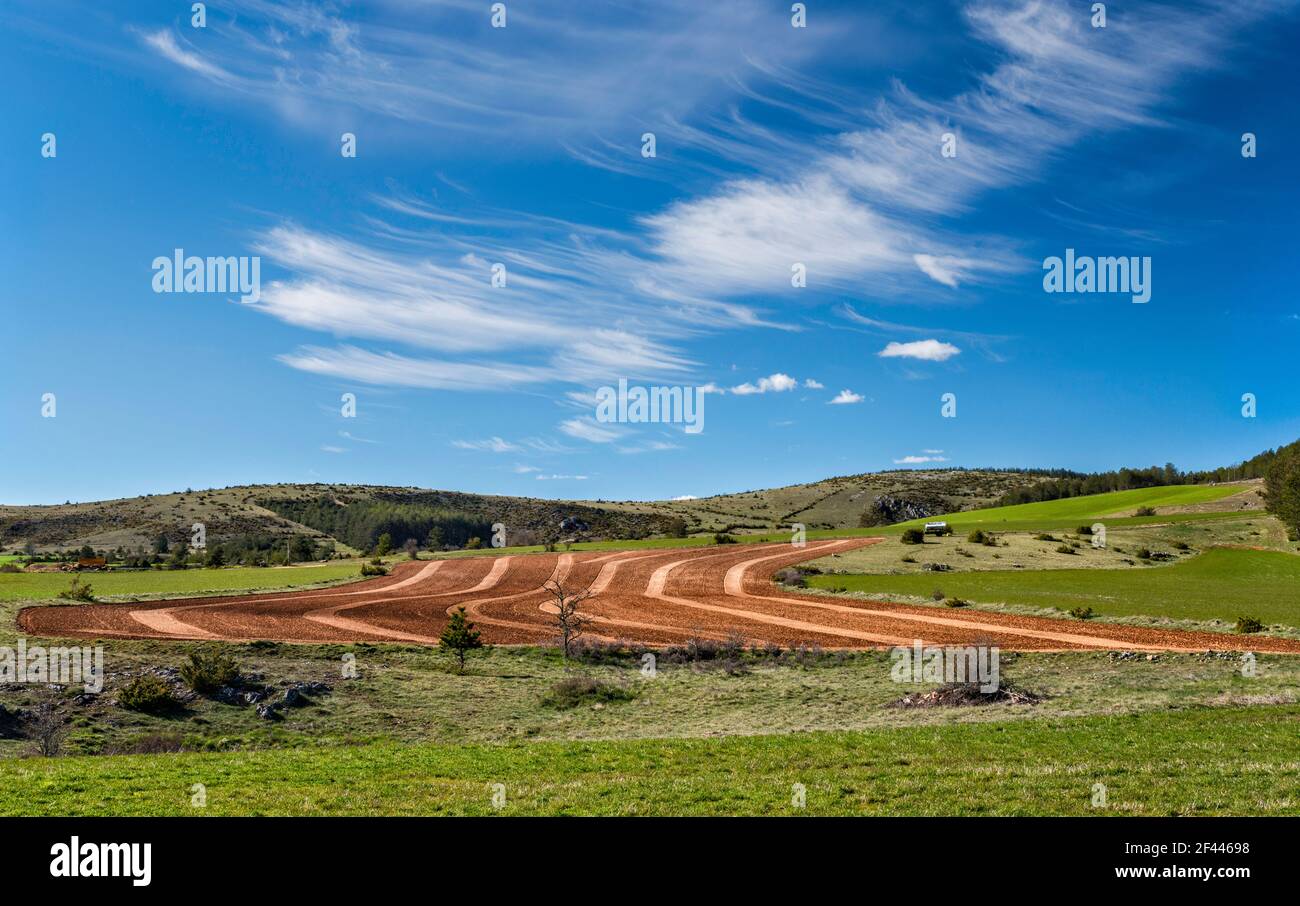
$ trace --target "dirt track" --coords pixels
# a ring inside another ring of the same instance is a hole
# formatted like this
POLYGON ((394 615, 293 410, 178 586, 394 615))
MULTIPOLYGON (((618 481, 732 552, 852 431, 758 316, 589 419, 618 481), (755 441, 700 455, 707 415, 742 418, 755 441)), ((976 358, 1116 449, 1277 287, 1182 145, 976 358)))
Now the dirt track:
POLYGON ((322 590, 137 603, 34 607, 22 609, 17 620, 23 632, 45 637, 265 640, 300 642, 395 641, 434 644, 452 609, 464 605, 486 641, 497 644, 554 642, 553 604, 542 584, 559 579, 567 590, 592 590, 580 609, 592 622, 586 638, 620 639, 655 645, 679 643, 693 637, 719 639, 738 634, 750 643, 817 644, 826 647, 875 647, 914 644, 991 644, 1007 650, 1241 650, 1300 653, 1300 640, 1201 633, 812 596, 783 592, 770 581, 777 569, 873 543, 881 539, 811 541, 804 549, 781 543, 667 550, 511 555, 400 563, 388 577, 322 590))

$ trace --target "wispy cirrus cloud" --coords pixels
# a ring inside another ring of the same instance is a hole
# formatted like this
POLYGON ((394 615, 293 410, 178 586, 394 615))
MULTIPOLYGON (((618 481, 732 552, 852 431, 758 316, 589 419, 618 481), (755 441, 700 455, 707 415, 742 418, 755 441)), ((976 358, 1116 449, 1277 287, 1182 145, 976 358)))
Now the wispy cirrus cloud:
MULTIPOLYGON (((715 13, 686 0, 634 8, 627 19, 552 5, 510 8, 511 28, 491 30, 486 11, 468 5, 415 11, 389 6, 374 14, 252 0, 231 0, 230 17, 214 16, 201 47, 178 40, 175 29, 137 29, 140 43, 160 59, 230 93, 256 96, 300 119, 334 123, 340 110, 472 136, 508 130, 534 150, 538 141, 562 145, 588 164, 646 174, 634 141, 614 140, 636 123, 663 123, 663 153, 692 173, 690 187, 656 209, 631 213, 626 228, 596 228, 520 215, 444 210, 397 192, 378 203, 394 222, 368 217, 373 235, 351 241, 287 223, 262 232, 260 248, 295 275, 264 290, 262 310, 289 324, 347 339, 419 349, 419 354, 308 346, 280 357, 290 367, 352 380, 449 390, 514 389, 557 382, 688 375, 699 365, 683 350, 701 332, 781 324, 749 299, 789 295, 791 266, 806 265, 810 301, 866 285, 874 296, 947 295, 997 280, 1023 266, 1013 238, 964 230, 960 220, 989 192, 1034 182, 1082 138, 1129 127, 1162 125, 1161 109, 1184 74, 1213 67, 1237 28, 1286 4, 1142 5, 1098 30, 1067 0, 974 0, 963 6, 967 40, 981 44, 991 62, 954 95, 926 96, 898 81, 884 98, 809 88, 797 69, 826 47, 812 28, 792 40, 788 23, 757 1, 729 7, 726 34, 702 26, 715 13), (491 290, 484 267, 498 260, 511 270, 509 290, 491 290), (777 113, 802 124, 791 131, 749 117, 745 109, 777 113), (956 136, 956 156, 941 154, 940 135, 956 136), (402 218, 438 228, 424 234, 402 218)), ((885 356, 941 361, 958 353, 950 342, 891 343, 885 356)), ((766 392, 744 383, 734 393, 766 392)))
POLYGON ((486 439, 473 441, 461 440, 454 440, 451 445, 461 449, 483 451, 497 453, 505 453, 520 452, 522 448, 497 436, 486 439))

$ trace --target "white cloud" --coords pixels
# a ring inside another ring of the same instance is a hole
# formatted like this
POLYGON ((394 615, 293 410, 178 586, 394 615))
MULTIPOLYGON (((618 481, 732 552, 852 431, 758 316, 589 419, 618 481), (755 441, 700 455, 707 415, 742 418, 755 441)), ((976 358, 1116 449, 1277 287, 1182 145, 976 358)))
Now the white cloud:
POLYGON ((513 470, 516 474, 528 474, 542 471, 539 468, 532 466, 521 464, 516 464, 513 470))
POLYGON ((893 459, 894 464, 920 464, 936 462, 947 462, 948 458, 940 456, 925 456, 909 455, 898 459, 893 459))
POLYGON ((954 345, 934 339, 928 339, 903 343, 897 342, 890 342, 878 355, 884 358, 909 358, 930 361, 942 362, 960 353, 960 349, 954 345))
POLYGON ((681 495, 670 498, 673 501, 687 501, 700 499, 695 495, 681 495))
POLYGON ((1000 237, 957 236, 935 218, 962 215, 987 191, 1034 182, 1059 154, 1089 136, 1135 125, 1158 125, 1157 111, 1188 73, 1214 68, 1234 30, 1282 5, 1267 4, 1144 5, 1108 22, 1104 42, 1067 0, 975 0, 962 7, 975 37, 986 45, 990 68, 962 77, 971 87, 948 98, 922 97, 898 82, 890 99, 860 103, 870 123, 865 129, 844 116, 840 135, 811 147, 733 115, 715 122, 710 150, 736 159, 761 175, 730 181, 706 195, 676 203, 646 219, 660 281, 702 287, 721 296, 788 288, 790 262, 807 264, 810 287, 847 288, 870 276, 875 292, 914 290, 918 271, 945 287, 987 281, 1027 265, 1000 237), (957 135, 957 156, 944 158, 939 137, 950 131, 957 135), (792 178, 784 168, 795 157, 803 161, 792 178), (729 143, 721 135, 728 128, 743 138, 729 143))
POLYGON ((156 51, 166 59, 196 73, 223 84, 229 84, 234 81, 233 76, 221 67, 206 60, 193 51, 181 48, 170 31, 160 30, 140 35, 145 43, 156 51))
POLYGON ((808 389, 824 389, 824 385, 817 380, 809 378, 804 380, 804 387, 808 389))
MULTIPOLYGON (((205 53, 220 64, 195 65, 188 52, 164 53, 165 58, 238 93, 231 102, 311 125, 381 121, 373 135, 406 123, 402 138, 444 146, 511 134, 515 143, 554 150, 556 143, 582 142, 573 152, 592 161, 627 160, 626 149, 592 138, 632 131, 649 122, 673 123, 701 108, 711 109, 734 95, 738 76, 757 72, 751 60, 779 67, 793 66, 815 53, 824 41, 811 32, 796 42, 774 27, 769 7, 760 0, 737 0, 728 4, 726 29, 718 29, 714 11, 691 0, 661 0, 612 15, 554 0, 509 5, 509 28, 490 29, 487 6, 382 3, 361 17, 340 3, 277 3, 264 0, 222 0, 222 15, 210 17, 202 39, 205 53), (653 62, 654 78, 645 78, 647 62, 653 62)), ((170 30, 142 37, 151 44, 172 39, 170 30)))
POLYGON ((340 454, 348 452, 345 448, 334 445, 324 445, 321 447, 321 451, 333 454, 340 454))
POLYGON ((769 376, 761 378, 755 383, 746 382, 731 388, 732 393, 738 395, 764 394, 770 392, 783 392, 795 389, 799 385, 797 380, 783 373, 775 373, 769 376))
POLYGON ((588 480, 588 475, 568 475, 558 474, 542 475, 540 474, 536 476, 536 480, 588 480))
POLYGON ((489 439, 472 441, 458 440, 452 442, 452 446, 462 449, 496 453, 519 452, 521 448, 517 445, 497 436, 493 436, 489 439))
POLYGON ((622 431, 601 423, 597 423, 593 417, 579 417, 566 420, 560 423, 559 430, 569 436, 595 443, 607 443, 617 440, 623 435, 622 431))
POLYGON ((835 397, 827 403, 830 404, 854 404, 862 402, 864 397, 848 389, 844 389, 835 397))
POLYGON ((927 254, 914 254, 913 259, 920 270, 936 282, 954 288, 958 287, 962 267, 971 267, 971 262, 952 257, 937 258, 927 254))
POLYGON ((938 455, 943 453, 944 451, 940 449, 925 449, 921 452, 929 455, 938 455))

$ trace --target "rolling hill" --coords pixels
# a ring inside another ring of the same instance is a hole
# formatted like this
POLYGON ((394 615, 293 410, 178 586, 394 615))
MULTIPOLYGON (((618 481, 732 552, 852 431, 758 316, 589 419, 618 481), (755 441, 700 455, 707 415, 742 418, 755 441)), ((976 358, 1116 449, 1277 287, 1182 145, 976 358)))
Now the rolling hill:
POLYGON ((924 506, 927 512, 950 512, 987 506, 1012 489, 1040 480, 1035 472, 955 469, 867 473, 778 488, 674 501, 561 501, 399 487, 331 484, 276 484, 185 491, 105 501, 42 506, 0 506, 0 551, 14 551, 31 544, 39 550, 66 550, 88 544, 95 549, 136 548, 166 534, 173 543, 188 538, 193 523, 204 523, 209 539, 221 540, 240 535, 287 537, 299 533, 349 546, 348 539, 331 534, 339 524, 337 513, 355 504, 397 512, 455 514, 477 524, 505 523, 515 544, 554 533, 563 519, 573 517, 589 526, 585 536, 594 539, 636 539, 675 532, 683 522, 688 532, 773 530, 799 521, 812 530, 854 528, 880 500, 924 506))

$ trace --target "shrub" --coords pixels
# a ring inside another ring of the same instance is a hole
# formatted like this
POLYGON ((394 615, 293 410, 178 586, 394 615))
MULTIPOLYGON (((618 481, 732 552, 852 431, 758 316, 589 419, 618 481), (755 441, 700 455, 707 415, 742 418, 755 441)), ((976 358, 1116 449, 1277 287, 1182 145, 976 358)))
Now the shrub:
POLYGON ((1139 549, 1135 554, 1138 559, 1148 560, 1152 558, 1152 552, 1148 549, 1144 547, 1139 549))
POLYGON ((20 569, 15 563, 4 563, 0 565, 0 573, 17 573, 22 571, 20 569))
POLYGON ((781 585, 792 587, 806 587, 806 581, 803 575, 799 570, 792 568, 786 568, 777 573, 777 579, 781 585))
POLYGON ((908 563, 915 563, 917 562, 916 558, 910 555, 906 555, 901 558, 901 562, 908 563))
POLYGON ((1049 533, 1039 533, 1034 536, 1035 540, 1049 542, 1055 542, 1059 540, 1054 536, 1049 533))
POLYGON ((1094 533, 1092 527, 1088 525, 1082 525, 1076 529, 1076 534, 1083 536, 1090 536, 1094 533))
POLYGON ((937 588, 932 592, 932 599, 936 601, 942 601, 946 597, 944 593, 941 589, 937 588))
POLYGON ((1190 545, 1186 542, 1181 541, 1177 541, 1172 543, 1172 547, 1177 550, 1182 551, 1186 551, 1190 550, 1190 545))
POLYGON ((96 600, 93 595, 93 587, 88 583, 82 583, 79 577, 74 576, 69 588, 58 593, 58 598, 68 600, 73 600, 85 602, 93 602, 96 600))
POLYGON ((974 544, 985 544, 990 540, 990 536, 981 529, 977 528, 969 533, 967 537, 968 542, 974 544))
POLYGON ((542 699, 543 705, 561 710, 570 709, 585 703, 627 701, 636 697, 636 691, 625 687, 601 681, 589 676, 580 675, 567 678, 553 685, 542 699))
POLYGON ((462 606, 453 612, 439 639, 440 645, 453 653, 458 660, 458 671, 463 674, 466 655, 469 651, 482 648, 483 644, 474 623, 466 618, 466 609, 462 606))
POLYGON ((1067 544, 1061 544, 1056 548, 1056 552, 1064 554, 1077 555, 1076 549, 1067 544))
POLYGON ((737 539, 732 535, 725 533, 716 533, 713 537, 714 544, 722 545, 723 544, 733 544, 738 543, 737 539))
POLYGON ((388 570, 385 566, 369 563, 361 566, 361 577, 388 576, 388 570))
POLYGON ((1143 506, 1137 508, 1134 515, 1140 517, 1156 516, 1156 509, 1149 506, 1143 506))
POLYGON ((121 691, 118 696, 118 705, 128 710, 150 713, 156 713, 170 709, 176 703, 168 686, 159 678, 151 674, 144 674, 130 681, 121 691))
POLYGON ((1264 627, 1263 623, 1256 618, 1244 616, 1239 616, 1236 622, 1235 631, 1242 634, 1251 634, 1263 631, 1264 627))
POLYGON ((1082 620, 1086 620, 1093 617, 1094 613, 1091 607, 1076 607, 1069 611, 1070 616, 1082 620))
POLYGON ((921 544, 925 543, 925 536, 923 530, 914 528, 904 530, 901 536, 900 541, 905 544, 921 544))
POLYGON ((235 685, 239 678, 239 670, 235 661, 228 656, 220 653, 209 655, 192 652, 189 656, 189 663, 181 666, 179 672, 182 679, 193 691, 202 694, 213 692, 225 686, 235 685))
POLYGON ((969 602, 967 600, 959 598, 948 598, 943 601, 946 606, 953 608, 960 608, 969 606, 969 602))

